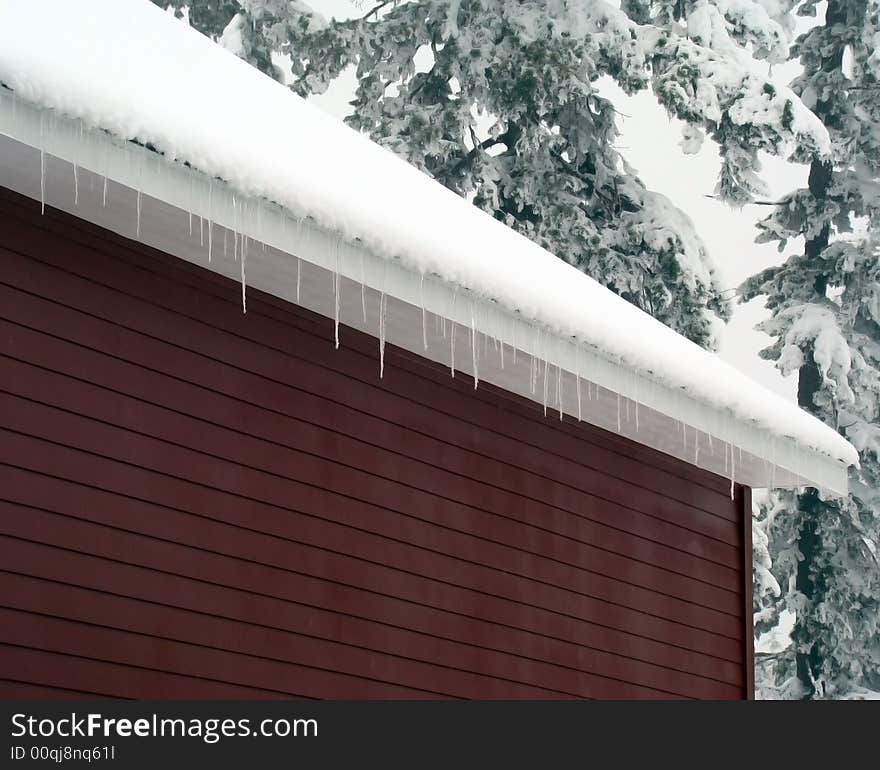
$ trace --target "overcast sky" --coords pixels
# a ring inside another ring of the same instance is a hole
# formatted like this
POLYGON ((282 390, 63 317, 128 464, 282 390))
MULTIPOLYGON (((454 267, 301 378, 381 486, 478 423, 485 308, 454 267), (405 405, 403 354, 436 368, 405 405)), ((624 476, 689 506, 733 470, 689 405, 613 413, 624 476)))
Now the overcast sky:
MULTIPOLYGON (((612 84, 604 83, 602 89, 604 95, 612 98, 620 114, 620 151, 639 174, 648 188, 666 195, 693 219, 714 260, 723 289, 732 289, 750 275, 767 266, 781 262, 786 254, 778 254, 775 245, 755 245, 755 222, 769 213, 768 207, 752 205, 736 210, 705 196, 713 194, 719 168, 718 154, 713 144, 707 140, 697 155, 684 155, 678 145, 681 138, 681 124, 676 120, 670 120, 649 92, 629 97, 612 84)), ((796 392, 796 377, 782 378, 772 364, 759 358, 757 352, 771 342, 769 337, 755 330, 754 325, 767 315, 760 299, 734 308, 733 319, 721 335, 719 352, 722 357, 767 387, 793 400, 796 392)), ((764 160, 764 178, 770 187, 772 199, 805 184, 808 169, 766 156, 764 160)), ((350 69, 325 94, 311 98, 322 109, 341 119, 351 111, 349 104, 355 85, 354 73, 350 69)), ((310 6, 327 17, 346 18, 364 13, 372 4, 363 0, 307 0, 310 6)), ((796 64, 772 71, 773 80, 788 83, 796 72, 796 64)), ((791 242, 786 253, 799 245, 791 242)))

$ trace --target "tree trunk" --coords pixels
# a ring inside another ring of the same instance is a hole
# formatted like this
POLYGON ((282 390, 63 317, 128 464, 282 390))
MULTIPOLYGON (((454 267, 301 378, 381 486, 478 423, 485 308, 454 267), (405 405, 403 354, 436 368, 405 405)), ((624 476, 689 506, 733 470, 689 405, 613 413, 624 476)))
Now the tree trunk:
MULTIPOLYGON (((825 508, 816 490, 811 488, 798 497, 798 512, 802 522, 798 537, 798 548, 802 558, 798 566, 795 587, 806 598, 808 607, 815 607, 822 599, 824 586, 818 562, 823 546, 818 526, 825 508)), ((803 619, 799 617, 793 636, 796 646, 796 670, 807 700, 820 694, 816 690, 816 682, 820 676, 824 663, 821 647, 815 639, 811 640, 802 625, 803 619)), ((804 364, 800 367, 798 381, 798 405, 811 413, 818 414, 814 399, 822 384, 821 373, 813 357, 813 349, 805 351, 804 364)), ((815 200, 822 202, 828 197, 833 177, 833 167, 831 161, 816 157, 811 164, 807 186, 815 200)), ((816 236, 805 242, 805 254, 818 268, 821 264, 821 257, 830 240, 830 224, 826 223, 816 236)), ((846 13, 841 0, 829 0, 825 18, 825 28, 846 22, 846 13)), ((822 69, 827 72, 837 71, 842 67, 843 47, 837 46, 823 59, 822 69)), ((834 114, 833 105, 820 100, 813 111, 833 131, 834 114)), ((814 281, 817 302, 825 301, 828 277, 819 270, 814 281)))

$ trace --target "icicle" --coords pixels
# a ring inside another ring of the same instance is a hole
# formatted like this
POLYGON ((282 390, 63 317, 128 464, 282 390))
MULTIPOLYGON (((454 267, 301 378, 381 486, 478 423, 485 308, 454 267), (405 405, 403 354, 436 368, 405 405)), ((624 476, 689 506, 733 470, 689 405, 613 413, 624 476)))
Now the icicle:
POLYGON ((548 369, 549 365, 547 361, 543 359, 543 406, 544 416, 547 417, 548 393, 548 369))
POLYGON ((424 350, 428 349, 426 321, 426 312, 424 298, 424 273, 422 273, 420 277, 420 289, 419 287, 422 319, 423 345, 424 350))
POLYGON ((619 434, 621 431, 621 397, 619 391, 617 394, 617 430, 619 434))
POLYGON ((478 367, 477 342, 474 309, 474 304, 472 300, 471 305, 471 326, 472 348, 472 363, 473 369, 474 389, 477 389, 479 380, 478 367))
POLYGON ((379 341, 380 363, 380 380, 384 375, 384 361, 385 341, 386 327, 385 329, 386 319, 386 296, 383 290, 380 296, 379 303, 379 341))
POLYGON ((517 362, 517 321, 514 317, 513 322, 513 365, 515 366, 517 362))
POLYGON ((246 240, 246 236, 242 236, 241 256, 240 265, 241 286, 242 302, 243 314, 247 313, 246 300, 246 251, 247 245, 246 240))
POLYGON ((140 189, 138 189, 137 196, 137 201, 136 205, 137 209, 136 232, 136 238, 140 238, 141 212, 142 194, 140 189))
POLYGON ((630 422, 630 400, 629 398, 625 398, 626 420, 627 424, 631 423, 630 422))
POLYGON ((340 243, 341 239, 337 239, 335 251, 335 268, 333 284, 334 292, 334 330, 335 348, 339 349, 339 327, 340 305, 341 284, 340 277, 340 243))
POLYGON ((699 443, 699 433, 695 427, 695 456, 694 465, 699 466, 699 450, 700 452, 699 443))
POLYGON ((189 233, 190 237, 191 237, 193 233, 193 229, 192 222, 193 216, 192 211, 188 211, 189 229, 189 233))
POLYGON ((209 184, 208 229, 208 253, 209 263, 212 263, 212 240, 213 218, 213 180, 209 184))
POLYGON ((204 221, 203 217, 200 214, 199 219, 200 245, 200 247, 204 247, 204 229, 203 225, 204 221))
POLYGON ((454 321, 451 322, 450 343, 450 367, 451 377, 454 378, 455 374, 455 330, 456 326, 454 321))
POLYGON ((561 372, 561 368, 558 364, 556 368, 557 378, 557 402, 559 413, 559 418, 561 422, 563 419, 563 380, 561 372))
MULTIPOLYGON (((451 375, 454 379, 455 371, 455 336, 456 324, 454 320, 449 321, 451 325, 450 336, 450 347, 451 351, 450 364, 451 375)), ((457 297, 457 293, 458 287, 456 286, 453 291, 452 308, 452 313, 454 316, 454 310, 457 297)))
MULTIPOLYGON (((41 215, 45 215, 45 152, 41 147, 40 154, 40 180, 41 202, 41 215)), ((41 133, 42 131, 42 119, 41 121, 41 133)))
POLYGON ((635 417, 636 433, 639 433, 639 416, 640 402, 637 400, 635 403, 635 417))
POLYGON ((499 347, 500 351, 500 364, 502 371, 504 368, 504 340, 501 338, 499 347))
POLYGON ((733 450, 731 446, 731 464, 730 487, 730 498, 732 502, 734 499, 735 475, 735 460, 733 450))
POLYGON ((227 246, 227 240, 228 230, 225 226, 223 229, 223 247, 224 257, 228 255, 227 246))
POLYGON ((365 324, 367 320, 365 296, 365 255, 363 251, 361 253, 361 294, 362 308, 363 320, 365 324))
POLYGON ((340 278, 337 272, 334 282, 334 343, 335 349, 339 349, 339 329, 340 307, 340 278))
POLYGON ((106 207, 107 203, 108 184, 108 180, 107 176, 103 176, 103 182, 102 203, 103 207, 106 207))
POLYGON ((76 163, 73 164, 74 188, 74 202, 75 206, 78 206, 79 189, 78 174, 78 167, 76 163))
POLYGON ((297 304, 300 304, 301 273, 301 265, 302 263, 301 258, 297 257, 297 268, 296 291, 296 300, 297 304))

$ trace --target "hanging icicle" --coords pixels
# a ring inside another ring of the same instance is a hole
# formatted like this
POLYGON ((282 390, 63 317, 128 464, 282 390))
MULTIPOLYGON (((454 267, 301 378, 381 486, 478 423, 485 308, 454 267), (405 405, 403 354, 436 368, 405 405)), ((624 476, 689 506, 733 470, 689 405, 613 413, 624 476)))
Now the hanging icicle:
POLYGON ((137 207, 136 222, 136 238, 139 239, 140 238, 141 216, 142 194, 141 190, 138 188, 137 194, 136 209, 137 207))
POLYGON ((340 278, 340 247, 341 239, 337 239, 335 251, 335 270, 333 278, 334 302, 334 331, 335 349, 339 349, 339 329, 340 307, 341 283, 340 278))
POLYGON ((363 320, 366 325, 367 319, 365 293, 365 286, 366 282, 365 277, 365 255, 363 251, 361 251, 361 258, 360 262, 361 272, 361 297, 363 320))
POLYGON ((474 389, 476 390, 479 382, 478 363, 477 335, 475 322, 474 307, 474 302, 471 300, 471 329, 472 351, 472 361, 474 385, 474 389))
POLYGON ((242 304, 243 314, 246 314, 247 310, 246 299, 246 262, 247 240, 246 236, 242 235, 240 267, 241 284, 242 304))
POLYGON ((556 387, 557 391, 556 395, 560 422, 563 420, 563 380, 561 371, 561 367, 557 364, 556 369, 556 387))
POLYGON ((621 397, 619 391, 617 394, 617 432, 620 433, 621 431, 621 397))
POLYGON ((209 263, 212 261, 212 236, 213 214, 213 179, 209 183, 208 220, 208 241, 209 263))
POLYGON ((734 499, 735 477, 736 464, 733 451, 733 447, 731 447, 731 453, 730 451, 731 461, 730 484, 730 498, 732 502, 734 499))
POLYGON ((296 300, 297 304, 300 304, 301 274, 301 270, 302 264, 301 258, 297 257, 297 267, 296 290, 296 300))
POLYGON ((78 206, 79 191, 78 168, 77 164, 75 162, 73 165, 74 187, 74 202, 75 206, 78 206))
POLYGON ((420 277, 420 284, 419 286, 422 322, 423 349, 427 350, 428 348, 426 322, 426 311, 424 297, 424 282, 425 276, 423 272, 420 277))
POLYGON ((547 417, 548 395, 548 371, 549 365, 547 360, 543 360, 543 408, 544 416, 547 417))
MULTIPOLYGON (((455 373, 455 339, 456 323, 454 320, 450 320, 451 327, 450 334, 450 367, 451 375, 454 379, 455 373)), ((456 286, 453 292, 452 307, 452 314, 453 316, 457 297, 457 288, 456 286)))
POLYGON ((40 181, 41 203, 41 215, 45 215, 45 202, 46 198, 45 193, 45 152, 41 147, 40 154, 40 181))
POLYGON ((106 207, 107 203, 108 185, 108 179, 106 175, 103 178, 102 204, 103 207, 106 207))
POLYGON ((517 360, 517 320, 515 317, 513 320, 513 330, 512 334, 513 344, 512 343, 513 351, 513 365, 516 366, 517 360))
POLYGON ((384 358, 385 346, 386 324, 386 297, 384 289, 380 295, 379 304, 379 342, 380 364, 380 379, 384 378, 384 358))

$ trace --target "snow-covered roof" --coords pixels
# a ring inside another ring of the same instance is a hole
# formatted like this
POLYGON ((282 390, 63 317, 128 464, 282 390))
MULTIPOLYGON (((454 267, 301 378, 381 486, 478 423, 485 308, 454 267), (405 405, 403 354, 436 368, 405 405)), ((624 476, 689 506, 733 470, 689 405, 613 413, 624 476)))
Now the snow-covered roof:
MULTIPOLYGON (((154 148, 172 165, 187 164, 211 179, 221 179, 235 195, 275 202, 299 222, 304 218, 323 231, 340 235, 344 242, 399 268, 466 291, 467 296, 517 318, 546 335, 638 376, 644 383, 628 396, 668 414, 648 397, 653 388, 685 396, 688 405, 672 418, 690 424, 688 408, 700 407, 724 418, 696 427, 741 447, 745 429, 765 435, 760 452, 754 440, 747 450, 770 463, 770 445, 790 443, 806 457, 823 456, 841 468, 858 461, 854 448, 838 433, 650 317, 570 265, 484 213, 389 152, 314 107, 147 0, 0 0, 0 79, 21 101, 82 122, 81 126, 154 148)), ((555 360, 568 373, 577 370, 570 356, 555 360)), ((516 341, 497 329, 491 333, 513 346, 516 341)), ((800 480, 811 478, 805 467, 798 471, 800 480)))

